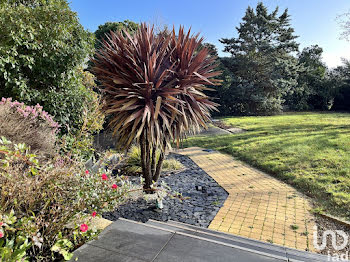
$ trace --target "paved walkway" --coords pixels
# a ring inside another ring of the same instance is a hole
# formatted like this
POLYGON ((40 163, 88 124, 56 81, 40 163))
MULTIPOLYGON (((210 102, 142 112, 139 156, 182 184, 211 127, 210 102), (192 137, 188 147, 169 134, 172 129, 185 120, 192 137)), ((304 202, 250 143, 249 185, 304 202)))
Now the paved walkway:
POLYGON ((243 164, 232 157, 215 151, 208 152, 199 147, 193 147, 180 150, 179 153, 188 156, 201 168, 216 180, 229 194, 229 195, 223 206, 219 211, 209 227, 211 229, 277 244, 302 250, 313 250, 312 239, 312 235, 314 223, 314 216, 309 212, 311 206, 307 198, 298 192, 292 187, 262 172, 243 164))

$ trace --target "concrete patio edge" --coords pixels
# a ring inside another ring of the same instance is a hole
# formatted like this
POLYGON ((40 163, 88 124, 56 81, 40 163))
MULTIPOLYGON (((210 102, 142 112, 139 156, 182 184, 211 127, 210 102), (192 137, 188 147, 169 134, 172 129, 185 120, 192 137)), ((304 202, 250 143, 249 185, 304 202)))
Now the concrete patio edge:
POLYGON ((162 222, 150 220, 146 223, 143 223, 120 218, 107 227, 100 235, 97 239, 85 244, 74 252, 73 262, 77 258, 81 261, 142 261, 198 261, 193 259, 198 257, 199 261, 226 261, 231 257, 240 262, 252 261, 329 261, 326 256, 321 255, 284 247, 238 236, 227 234, 204 228, 193 226, 172 221, 166 222, 162 222), (218 259, 212 258, 206 254, 212 255, 217 253, 218 259), (188 248, 191 244, 194 248, 188 248), (186 254, 186 246, 188 249, 186 254))

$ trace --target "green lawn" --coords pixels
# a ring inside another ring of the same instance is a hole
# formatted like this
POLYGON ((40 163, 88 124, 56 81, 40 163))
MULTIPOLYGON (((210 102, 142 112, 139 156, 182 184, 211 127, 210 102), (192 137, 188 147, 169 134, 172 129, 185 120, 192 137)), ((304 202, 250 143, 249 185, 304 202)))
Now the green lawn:
POLYGON ((221 118, 225 124, 245 129, 247 132, 239 134, 218 137, 208 136, 191 137, 185 141, 185 146, 198 146, 215 149, 232 155, 293 185, 314 198, 318 204, 330 213, 350 217, 350 114, 344 113, 293 113, 276 116, 260 117, 233 117, 221 118))

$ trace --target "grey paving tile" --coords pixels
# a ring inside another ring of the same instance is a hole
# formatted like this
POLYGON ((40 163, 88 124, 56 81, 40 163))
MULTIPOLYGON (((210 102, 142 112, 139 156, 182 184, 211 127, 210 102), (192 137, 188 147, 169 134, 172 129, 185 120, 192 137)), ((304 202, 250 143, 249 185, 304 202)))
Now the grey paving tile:
POLYGON ((127 255, 132 253, 132 256, 142 260, 151 261, 167 242, 171 237, 173 233, 161 230, 135 223, 121 220, 118 220, 112 224, 101 234, 97 240, 90 242, 91 245, 127 255))
POLYGON ((69 261, 73 262, 77 261, 78 262, 146 262, 146 260, 142 260, 136 257, 107 250, 97 247, 90 245, 85 245, 80 248, 74 252, 74 257, 69 261))
POLYGON ((147 224, 157 225, 163 228, 166 228, 177 232, 184 233, 199 237, 205 238, 210 240, 222 242, 226 244, 232 245, 264 253, 271 254, 275 256, 282 257, 286 257, 286 248, 284 247, 252 239, 245 238, 240 236, 226 234, 221 232, 213 231, 209 229, 203 228, 199 228, 195 226, 187 225, 183 225, 179 223, 175 223, 173 222, 164 224, 156 221, 148 221, 147 224), (177 228, 176 226, 181 226, 181 228, 177 228))
POLYGON ((174 235, 167 245, 157 257, 154 261, 157 262, 227 262, 225 261, 234 262, 275 262, 288 261, 286 260, 273 258, 264 256, 222 245, 181 235, 174 235))

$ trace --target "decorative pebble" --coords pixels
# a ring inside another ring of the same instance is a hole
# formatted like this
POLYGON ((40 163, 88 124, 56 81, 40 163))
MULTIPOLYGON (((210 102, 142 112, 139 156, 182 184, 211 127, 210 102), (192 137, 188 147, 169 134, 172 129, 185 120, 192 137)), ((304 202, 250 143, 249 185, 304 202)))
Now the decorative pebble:
POLYGON ((155 202, 151 202, 141 199, 122 205, 114 211, 103 214, 104 219, 116 220, 120 217, 133 220, 145 222, 149 219, 163 221, 172 220, 185 223, 203 227, 208 227, 210 223, 213 219, 226 199, 228 194, 223 188, 216 183, 216 181, 201 169, 189 158, 185 156, 171 153, 168 158, 174 158, 183 164, 185 168, 183 171, 169 175, 162 176, 160 180, 164 181, 173 191, 182 193, 182 196, 190 198, 182 201, 166 197, 163 201, 163 209, 160 211, 156 209, 155 202))

